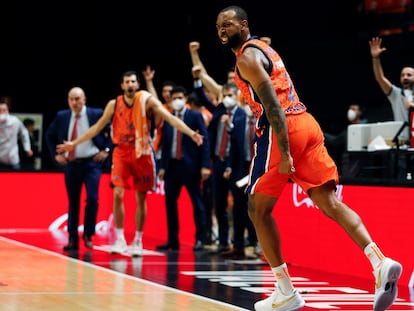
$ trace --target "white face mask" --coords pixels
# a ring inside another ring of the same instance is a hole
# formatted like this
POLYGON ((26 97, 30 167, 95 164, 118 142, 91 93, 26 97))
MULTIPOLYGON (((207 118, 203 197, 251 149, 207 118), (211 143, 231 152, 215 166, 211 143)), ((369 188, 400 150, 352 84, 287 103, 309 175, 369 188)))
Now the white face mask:
POLYGON ((175 111, 179 111, 184 107, 185 103, 186 102, 182 99, 176 98, 178 99, 173 100, 172 103, 172 107, 175 111))
POLYGON ((244 108, 247 116, 250 118, 251 117, 253 117, 253 113, 249 105, 246 104, 244 108))
POLYGON ((236 100, 233 98, 229 96, 225 96, 223 102, 224 106, 228 109, 234 107, 236 104, 236 100))
POLYGON ((357 112, 355 110, 349 109, 347 113, 347 117, 350 122, 354 121, 357 117, 357 112))
POLYGON ((8 116, 8 114, 7 113, 3 113, 1 114, 0 115, 0 122, 2 122, 2 123, 6 121, 8 116))

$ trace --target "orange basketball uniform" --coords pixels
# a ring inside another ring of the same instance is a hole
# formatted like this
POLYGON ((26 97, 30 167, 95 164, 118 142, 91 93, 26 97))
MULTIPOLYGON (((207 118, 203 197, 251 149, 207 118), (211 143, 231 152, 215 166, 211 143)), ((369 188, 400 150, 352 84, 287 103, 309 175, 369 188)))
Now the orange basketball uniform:
POLYGON ((132 187, 129 182, 131 176, 133 180, 133 187, 138 191, 142 191, 155 190, 155 164, 154 153, 151 146, 150 136, 149 132, 150 122, 147 117, 145 103, 151 95, 149 92, 141 90, 136 93, 133 101, 133 105, 129 106, 125 101, 123 95, 118 96, 116 100, 114 115, 112 121, 112 137, 115 147, 113 153, 111 176, 111 182, 113 186, 120 186, 128 189, 132 187))
POLYGON ((307 111, 306 107, 299 99, 289 75, 279 54, 271 47, 255 37, 245 42, 237 54, 237 60, 247 47, 253 47, 261 50, 268 60, 270 65, 268 71, 269 76, 272 82, 281 106, 285 113, 288 130, 290 149, 295 169, 295 173, 291 175, 279 173, 279 165, 281 159, 276 137, 265 114, 265 109, 249 83, 242 78, 235 66, 236 82, 244 97, 256 117, 256 130, 257 138, 255 152, 250 168, 248 184, 245 191, 250 194, 261 193, 274 197, 279 197, 284 187, 290 178, 306 192, 311 188, 319 186, 331 180, 338 182, 338 174, 336 165, 329 155, 325 146, 323 133, 318 123, 307 111))

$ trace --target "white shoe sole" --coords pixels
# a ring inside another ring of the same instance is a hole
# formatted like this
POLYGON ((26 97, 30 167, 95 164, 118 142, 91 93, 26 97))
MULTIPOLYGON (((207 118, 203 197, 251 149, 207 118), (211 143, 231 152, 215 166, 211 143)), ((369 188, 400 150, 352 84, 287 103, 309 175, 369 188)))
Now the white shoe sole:
MULTIPOLYGON (((375 294, 374 311, 383 311, 388 309, 394 302, 398 294, 398 287, 397 283, 401 275, 402 271, 402 265, 395 261, 392 261, 388 263, 389 267, 385 267, 388 269, 387 273, 388 274, 380 277, 385 277, 388 281, 379 288, 375 294)), ((378 280, 381 282, 383 280, 378 280)))
POLYGON ((257 311, 296 311, 301 309, 305 306, 305 302, 298 292, 297 292, 293 295, 288 297, 284 300, 277 302, 279 303, 272 302, 272 298, 270 297, 261 301, 256 302, 253 308, 257 311))
POLYGON ((133 250, 131 253, 131 256, 134 257, 142 257, 143 255, 143 250, 141 249, 137 250, 133 250))

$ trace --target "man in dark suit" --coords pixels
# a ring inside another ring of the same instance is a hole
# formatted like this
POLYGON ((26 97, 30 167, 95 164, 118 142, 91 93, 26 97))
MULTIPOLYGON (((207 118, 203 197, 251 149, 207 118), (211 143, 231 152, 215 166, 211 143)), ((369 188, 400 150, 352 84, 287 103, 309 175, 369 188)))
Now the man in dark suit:
POLYGON ((209 177, 210 173, 210 154, 207 129, 206 128, 202 114, 198 111, 186 108, 187 95, 186 89, 180 86, 175 86, 171 92, 173 113, 180 118, 192 129, 199 132, 205 138, 204 142, 201 146, 197 146, 190 138, 182 134, 167 123, 164 123, 162 130, 163 143, 158 177, 164 181, 167 216, 168 232, 168 240, 166 244, 156 246, 160 250, 175 250, 179 249, 179 231, 178 208, 177 204, 180 193, 183 186, 186 188, 193 206, 193 212, 196 229, 194 251, 202 250, 205 239, 206 227, 206 213, 201 193, 201 181, 209 177))
MULTIPOLYGON (((224 143, 220 144, 223 140, 222 137, 229 129, 230 121, 227 110, 223 103, 215 104, 207 97, 201 80, 196 75, 194 83, 194 92, 196 93, 203 104, 212 114, 212 119, 208 128, 208 134, 210 146, 210 157, 212 165, 212 184, 213 202, 218 228, 218 240, 219 244, 218 248, 218 252, 229 251, 229 217, 227 209, 228 202, 229 184, 228 180, 223 177, 226 164, 225 159, 226 155, 220 157, 220 146, 225 147, 221 150, 226 154, 228 153, 228 145, 224 143)), ((225 84, 226 90, 229 89, 229 85, 225 84)))
POLYGON ((68 104, 70 109, 58 111, 56 116, 47 129, 45 135, 46 143, 50 153, 57 164, 63 167, 66 189, 69 203, 68 214, 68 223, 69 243, 62 248, 66 251, 71 251, 78 250, 79 246, 79 240, 78 229, 79 223, 81 191, 84 184, 86 191, 86 203, 84 215, 84 230, 83 234, 84 244, 87 248, 93 248, 92 237, 95 233, 95 228, 98 209, 98 194, 100 178, 103 171, 104 167, 108 168, 110 159, 109 154, 112 147, 112 143, 110 135, 110 124, 94 138, 83 143, 76 147, 73 153, 57 153, 56 146, 66 141, 72 141, 74 137, 82 135, 91 125, 95 124, 102 114, 103 110, 99 108, 91 108, 86 106, 86 97, 84 91, 79 87, 73 87, 68 94, 68 104))
POLYGON ((229 188, 233 198, 232 214, 233 234, 233 248, 220 254, 223 256, 235 259, 245 258, 245 231, 248 230, 248 240, 250 246, 257 246, 257 236, 253 225, 248 214, 248 197, 244 190, 244 187, 238 187, 236 183, 239 180, 248 175, 250 163, 253 153, 253 144, 255 139, 254 130, 254 121, 253 116, 249 117, 246 112, 246 108, 244 108, 238 103, 234 103, 237 98, 237 93, 235 94, 227 89, 227 93, 223 88, 224 97, 223 101, 232 112, 232 127, 230 133, 230 144, 223 177, 229 181, 229 188))
POLYGON ((218 225, 219 245, 218 252, 225 257, 237 258, 241 258, 245 256, 244 245, 244 233, 246 228, 249 233, 249 243, 253 245, 257 243, 257 238, 253 227, 247 213, 247 196, 244 192, 244 189, 236 186, 236 181, 247 175, 252 152, 250 148, 252 143, 248 139, 248 129, 249 121, 244 108, 240 106, 237 86, 233 83, 224 84, 222 90, 223 101, 216 106, 204 95, 202 84, 195 82, 195 91, 203 102, 204 106, 212 112, 213 116, 208 129, 209 134, 213 167, 213 188, 214 200, 218 225), (229 203, 228 198, 230 190, 233 198, 232 216, 233 220, 233 248, 231 249, 229 243, 229 228, 230 224, 228 212, 229 203))

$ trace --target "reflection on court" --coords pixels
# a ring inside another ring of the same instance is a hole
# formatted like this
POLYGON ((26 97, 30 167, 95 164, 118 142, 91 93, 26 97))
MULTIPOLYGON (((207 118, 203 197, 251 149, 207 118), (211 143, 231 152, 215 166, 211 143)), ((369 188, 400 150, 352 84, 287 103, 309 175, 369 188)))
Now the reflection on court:
POLYGON ((66 310, 162 310, 168 311, 175 310, 244 310, 227 304, 161 285, 82 261, 0 237, 0 264, 1 268, 0 279, 0 307, 1 311, 66 310))

